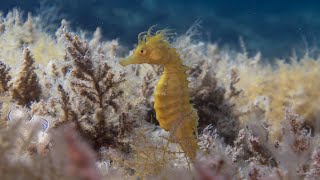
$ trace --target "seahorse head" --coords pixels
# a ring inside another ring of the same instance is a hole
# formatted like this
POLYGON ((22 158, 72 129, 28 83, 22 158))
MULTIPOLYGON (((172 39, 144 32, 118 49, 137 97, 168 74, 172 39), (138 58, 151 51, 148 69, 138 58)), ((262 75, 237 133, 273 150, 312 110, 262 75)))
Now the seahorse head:
POLYGON ((170 44, 167 39, 168 39, 168 35, 170 35, 173 33, 169 33, 169 30, 161 30, 157 31, 154 33, 152 33, 152 28, 155 26, 152 26, 147 32, 143 32, 138 35, 138 45, 130 56, 120 61, 121 66, 126 66, 130 64, 140 64, 144 63, 151 64, 156 64, 163 65, 173 63, 177 63, 179 60, 179 56, 175 48, 171 47, 170 44))

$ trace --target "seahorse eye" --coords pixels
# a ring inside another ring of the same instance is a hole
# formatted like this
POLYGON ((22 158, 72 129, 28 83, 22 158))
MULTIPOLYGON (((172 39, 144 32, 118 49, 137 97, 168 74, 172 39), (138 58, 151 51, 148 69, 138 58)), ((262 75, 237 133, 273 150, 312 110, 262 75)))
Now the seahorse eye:
POLYGON ((146 54, 146 50, 142 49, 140 50, 140 54, 145 55, 146 54))

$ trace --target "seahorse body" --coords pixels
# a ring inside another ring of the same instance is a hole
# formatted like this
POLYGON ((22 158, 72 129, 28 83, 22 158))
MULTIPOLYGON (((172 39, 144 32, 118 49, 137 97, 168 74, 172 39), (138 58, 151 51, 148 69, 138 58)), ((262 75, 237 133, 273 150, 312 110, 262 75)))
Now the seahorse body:
POLYGON ((171 132, 176 141, 180 144, 181 147, 190 158, 193 159, 198 148, 195 134, 198 123, 198 117, 197 113, 190 103, 190 96, 187 79, 186 70, 182 65, 177 64, 171 65, 164 65, 164 71, 158 83, 157 87, 155 91, 155 102, 154 106, 156 113, 156 117, 159 122, 161 127, 167 131, 171 132))
POLYGON ((189 91, 186 70, 188 69, 182 63, 180 57, 175 48, 172 48, 168 42, 164 40, 165 31, 158 31, 155 35, 151 35, 150 29, 145 35, 138 35, 139 43, 133 54, 119 63, 124 66, 131 64, 139 64, 143 63, 163 65, 164 71, 158 83, 155 93, 155 101, 154 106, 156 113, 156 117, 160 124, 160 127, 171 133, 174 139, 181 147, 190 159, 194 160, 198 148, 196 132, 198 123, 198 116, 196 111, 190 103, 190 95, 189 91))

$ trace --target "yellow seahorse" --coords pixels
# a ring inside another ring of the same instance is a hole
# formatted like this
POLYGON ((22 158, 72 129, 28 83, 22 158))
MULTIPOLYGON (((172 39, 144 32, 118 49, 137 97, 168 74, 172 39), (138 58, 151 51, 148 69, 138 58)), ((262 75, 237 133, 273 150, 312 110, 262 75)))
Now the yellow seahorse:
POLYGON ((121 66, 126 66, 130 64, 141 64, 143 63, 161 65, 164 67, 164 71, 159 81, 154 95, 155 99, 154 107, 156 112, 156 117, 160 125, 164 130, 169 131, 175 141, 180 145, 182 149, 191 160, 194 160, 198 149, 197 138, 198 117, 197 112, 190 103, 190 95, 189 91, 186 71, 189 67, 184 66, 179 54, 175 48, 171 47, 169 42, 166 39, 168 30, 162 30, 158 31, 154 34, 152 34, 152 26, 147 32, 143 32, 138 35, 138 45, 132 55, 120 61, 121 66))

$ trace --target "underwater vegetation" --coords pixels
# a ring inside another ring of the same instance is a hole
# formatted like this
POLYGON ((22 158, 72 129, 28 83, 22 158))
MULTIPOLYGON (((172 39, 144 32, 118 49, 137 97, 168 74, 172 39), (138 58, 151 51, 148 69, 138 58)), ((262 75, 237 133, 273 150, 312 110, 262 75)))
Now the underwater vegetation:
POLYGON ((320 179, 320 148, 319 144, 320 100, 320 58, 310 56, 307 50, 304 57, 291 56, 288 60, 278 59, 272 64, 263 63, 263 56, 259 53, 252 57, 248 55, 245 44, 241 42, 242 51, 236 53, 222 50, 215 44, 203 42, 197 39, 199 24, 194 24, 187 32, 172 39, 167 39, 166 31, 150 32, 140 34, 137 47, 127 57, 128 49, 115 40, 103 41, 99 27, 94 33, 72 32, 66 20, 61 21, 61 26, 54 35, 45 32, 42 28, 40 19, 29 14, 26 20, 19 11, 14 10, 0 17, 0 167, 1 179, 86 179, 90 180, 105 179, 243 179, 320 179), (168 91, 176 98, 159 97, 171 83, 175 89, 168 91), (170 112, 176 112, 183 120, 171 120, 170 112), (174 106, 169 105, 173 99, 181 103, 174 106), (145 64, 122 67, 121 65, 141 63, 145 64), (174 60, 175 64, 171 61, 166 63, 162 60, 174 60), (164 105, 167 111, 161 111, 164 105), (194 112, 189 117, 188 112, 194 112), (165 64, 163 67, 156 64, 165 64))

